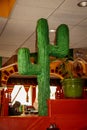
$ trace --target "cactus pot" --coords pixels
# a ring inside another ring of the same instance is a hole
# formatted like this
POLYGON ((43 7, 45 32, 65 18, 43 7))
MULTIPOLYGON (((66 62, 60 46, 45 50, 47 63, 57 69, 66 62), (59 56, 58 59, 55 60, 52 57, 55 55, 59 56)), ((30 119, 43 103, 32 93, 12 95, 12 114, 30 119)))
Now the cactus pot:
POLYGON ((62 85, 65 99, 66 98, 82 98, 83 92, 83 79, 77 78, 73 78, 69 79, 66 79, 62 80, 62 85))

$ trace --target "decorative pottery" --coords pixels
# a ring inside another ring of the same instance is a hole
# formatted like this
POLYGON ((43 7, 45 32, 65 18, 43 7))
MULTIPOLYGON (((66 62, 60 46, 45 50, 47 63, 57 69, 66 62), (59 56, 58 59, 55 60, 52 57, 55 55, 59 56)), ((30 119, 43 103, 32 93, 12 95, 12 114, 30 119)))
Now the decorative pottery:
POLYGON ((63 79, 62 81, 62 85, 65 99, 66 98, 82 98, 83 92, 83 79, 77 78, 73 78, 69 79, 63 79))

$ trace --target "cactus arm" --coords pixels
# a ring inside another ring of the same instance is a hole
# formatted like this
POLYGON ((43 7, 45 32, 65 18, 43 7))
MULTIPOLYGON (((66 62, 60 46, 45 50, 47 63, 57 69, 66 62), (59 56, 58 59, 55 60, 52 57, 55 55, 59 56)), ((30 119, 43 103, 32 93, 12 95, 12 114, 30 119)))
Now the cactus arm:
POLYGON ((18 60, 18 70, 19 74, 24 75, 36 75, 40 73, 41 71, 41 67, 40 66, 36 64, 32 64, 30 61, 30 52, 28 48, 20 48, 18 51, 18 58, 17 56, 18 60))
POLYGON ((50 43, 49 48, 49 54, 55 56, 59 58, 64 58, 67 54, 68 56, 69 48, 69 30, 67 25, 63 24, 62 24, 57 28, 56 33, 56 45, 51 45, 50 43))

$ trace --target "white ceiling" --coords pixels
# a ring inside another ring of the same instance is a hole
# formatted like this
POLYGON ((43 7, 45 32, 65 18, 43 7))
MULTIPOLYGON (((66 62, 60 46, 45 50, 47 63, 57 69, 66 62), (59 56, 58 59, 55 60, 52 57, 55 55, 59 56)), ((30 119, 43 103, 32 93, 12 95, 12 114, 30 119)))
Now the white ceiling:
MULTIPOLYGON (((36 28, 37 20, 41 18, 45 18, 49 20, 48 21, 49 29, 56 29, 59 25, 63 23, 68 25, 69 26, 70 34, 70 48, 86 48, 87 46, 87 7, 83 8, 82 7, 78 7, 77 4, 80 0, 16 0, 15 4, 9 18, 4 18, 0 17, 0 56, 5 57, 10 57, 15 54, 20 47, 25 47, 29 48, 31 53, 36 51, 36 44, 35 46, 36 38, 35 32, 36 28)), ((50 38, 50 41, 53 42, 55 34, 54 33, 50 33, 52 34, 49 34, 50 38)))

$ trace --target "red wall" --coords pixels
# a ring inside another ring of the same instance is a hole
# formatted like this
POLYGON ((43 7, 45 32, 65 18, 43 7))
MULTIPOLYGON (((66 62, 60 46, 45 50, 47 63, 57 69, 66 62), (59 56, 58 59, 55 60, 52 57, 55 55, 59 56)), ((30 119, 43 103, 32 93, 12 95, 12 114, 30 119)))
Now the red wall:
POLYGON ((46 130, 47 127, 49 127, 50 123, 55 123, 60 129, 61 130, 87 130, 87 99, 60 99, 56 100, 49 100, 48 103, 49 112, 48 110, 48 116, 43 117, 41 116, 34 115, 18 116, 1 116, 0 119, 0 130, 46 130))

